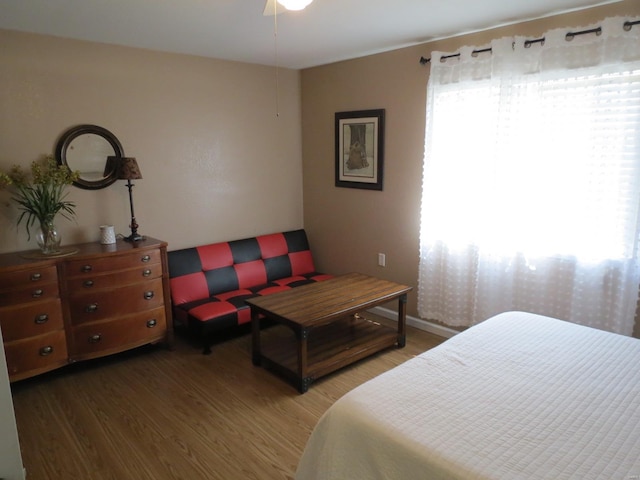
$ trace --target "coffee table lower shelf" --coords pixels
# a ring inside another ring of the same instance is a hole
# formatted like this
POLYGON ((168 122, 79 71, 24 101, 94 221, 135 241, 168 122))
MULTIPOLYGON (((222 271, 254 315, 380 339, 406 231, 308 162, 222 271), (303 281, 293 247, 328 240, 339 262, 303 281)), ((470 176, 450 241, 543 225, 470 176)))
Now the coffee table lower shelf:
POLYGON ((398 330, 368 319, 363 316, 356 315, 333 321, 328 324, 312 328, 307 332, 306 347, 306 359, 299 357, 305 353, 300 347, 300 332, 295 332, 292 328, 282 325, 276 325, 262 331, 261 349, 259 358, 253 358, 254 364, 266 366, 293 382, 301 393, 306 392, 313 381, 334 371, 387 348, 404 345, 399 341, 398 330))

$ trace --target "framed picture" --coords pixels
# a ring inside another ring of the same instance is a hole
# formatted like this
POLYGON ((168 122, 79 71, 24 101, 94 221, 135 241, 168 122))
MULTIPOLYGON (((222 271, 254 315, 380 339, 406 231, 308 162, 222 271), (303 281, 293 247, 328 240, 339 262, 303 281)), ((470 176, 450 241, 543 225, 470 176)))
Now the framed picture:
POLYGON ((336 112, 335 117, 335 186, 375 190, 383 190, 384 131, 384 125, 385 109, 369 110, 345 112, 336 112))

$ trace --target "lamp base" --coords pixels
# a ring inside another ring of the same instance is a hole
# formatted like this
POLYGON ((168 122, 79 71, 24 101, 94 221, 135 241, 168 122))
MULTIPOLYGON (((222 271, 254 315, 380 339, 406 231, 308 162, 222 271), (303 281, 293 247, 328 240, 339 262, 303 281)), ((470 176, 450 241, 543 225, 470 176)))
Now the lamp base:
POLYGON ((124 237, 123 240, 129 242, 136 242, 145 240, 145 237, 139 234, 135 233, 127 237, 124 237))
MULTIPOLYGON (((137 242, 146 239, 141 235, 137 233, 139 225, 138 225, 135 217, 133 211, 133 205, 132 198, 130 195, 131 215, 131 224, 130 222, 131 235, 127 237, 124 237, 124 240, 130 242, 137 242)), ((131 193, 131 188, 129 188, 129 192, 131 193)))

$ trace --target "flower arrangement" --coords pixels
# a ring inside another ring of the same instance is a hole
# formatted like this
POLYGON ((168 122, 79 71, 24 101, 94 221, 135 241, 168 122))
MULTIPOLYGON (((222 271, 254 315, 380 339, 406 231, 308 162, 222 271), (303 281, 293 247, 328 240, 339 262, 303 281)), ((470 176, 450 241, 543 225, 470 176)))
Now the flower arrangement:
POLYGON ((65 200, 67 194, 66 187, 79 177, 79 171, 71 171, 66 165, 58 165, 52 155, 46 155, 42 160, 32 162, 30 175, 24 172, 20 166, 14 165, 8 173, 0 171, 0 187, 10 187, 13 191, 12 199, 17 203, 22 212, 18 218, 17 225, 25 221, 28 238, 31 239, 31 231, 37 219, 44 238, 38 242, 44 253, 55 253, 54 250, 59 246, 60 240, 53 224, 55 216, 59 213, 65 218, 70 220, 75 214, 75 203, 65 200))

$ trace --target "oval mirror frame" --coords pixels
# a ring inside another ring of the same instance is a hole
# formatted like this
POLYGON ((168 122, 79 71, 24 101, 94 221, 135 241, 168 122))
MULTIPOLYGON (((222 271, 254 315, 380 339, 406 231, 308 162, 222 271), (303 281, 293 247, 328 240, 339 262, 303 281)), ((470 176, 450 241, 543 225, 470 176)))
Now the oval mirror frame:
POLYGON ((107 163, 107 156, 125 157, 122 146, 116 137, 105 128, 94 125, 85 124, 73 127, 64 132, 58 140, 55 153, 56 160, 59 165, 65 165, 71 169, 80 171, 80 176, 73 184, 81 188, 91 190, 104 188, 114 183, 117 179, 117 173, 115 165, 111 164, 109 169, 107 163))

